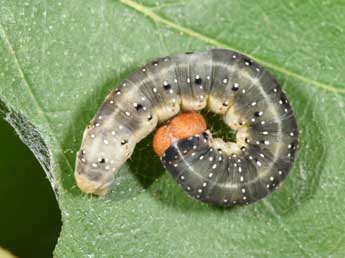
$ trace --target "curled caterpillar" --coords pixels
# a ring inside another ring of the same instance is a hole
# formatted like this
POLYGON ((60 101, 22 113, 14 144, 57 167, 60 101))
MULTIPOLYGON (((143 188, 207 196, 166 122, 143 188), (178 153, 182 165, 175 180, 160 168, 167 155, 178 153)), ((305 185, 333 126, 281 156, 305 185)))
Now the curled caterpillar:
POLYGON ((155 129, 158 124, 173 118, 164 128, 171 129, 172 122, 184 112, 198 111, 206 107, 211 111, 222 116, 225 123, 236 132, 236 142, 226 142, 219 138, 213 138, 198 115, 192 114, 192 121, 200 125, 186 134, 175 137, 168 131, 171 139, 159 154, 163 165, 188 194, 199 200, 221 206, 252 203, 262 198, 275 189, 288 173, 294 161, 298 140, 298 130, 295 118, 288 100, 273 76, 261 66, 249 58, 239 53, 223 49, 214 49, 203 52, 181 54, 171 57, 160 58, 140 68, 109 94, 93 119, 85 130, 80 150, 77 155, 75 175, 77 183, 82 191, 103 196, 109 189, 115 174, 131 155, 136 144, 155 129))

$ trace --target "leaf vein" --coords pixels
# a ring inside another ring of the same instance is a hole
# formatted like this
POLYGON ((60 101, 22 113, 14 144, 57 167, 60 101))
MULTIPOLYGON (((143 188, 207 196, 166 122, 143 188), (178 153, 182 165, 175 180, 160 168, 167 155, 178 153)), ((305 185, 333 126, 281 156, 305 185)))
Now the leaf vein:
POLYGON ((206 43, 214 46, 231 50, 241 53, 271 69, 304 82, 308 84, 312 85, 317 88, 332 92, 334 93, 345 94, 345 88, 341 88, 328 84, 323 83, 303 76, 288 69, 280 66, 258 58, 233 47, 227 44, 196 31, 192 29, 178 24, 161 16, 153 11, 149 8, 143 5, 131 0, 120 0, 121 3, 131 8, 148 17, 154 21, 165 25, 169 28, 179 32, 181 32, 193 38, 195 38, 206 43))
POLYGON ((0 21, 0 35, 6 46, 8 51, 13 58, 14 62, 16 66, 20 77, 26 87, 25 87, 34 106, 34 107, 39 115, 43 118, 51 134, 55 139, 60 150, 60 152, 65 161, 65 162, 69 168, 73 171, 73 168, 70 162, 64 152, 62 147, 60 143, 57 139, 53 129, 50 123, 46 113, 43 109, 41 105, 41 104, 36 97, 32 88, 25 75, 21 64, 20 63, 16 53, 12 44, 11 43, 6 31, 5 30, 3 25, 0 21))

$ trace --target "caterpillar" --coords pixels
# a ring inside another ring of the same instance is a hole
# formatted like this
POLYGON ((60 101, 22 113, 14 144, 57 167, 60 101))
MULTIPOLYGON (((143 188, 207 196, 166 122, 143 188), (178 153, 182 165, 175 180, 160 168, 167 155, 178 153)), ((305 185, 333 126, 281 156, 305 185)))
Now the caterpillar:
POLYGON ((289 102, 276 79, 264 68, 245 55, 225 49, 212 49, 207 51, 181 54, 159 58, 143 66, 123 81, 107 97, 85 130, 80 149, 77 154, 75 174, 76 182, 82 191, 99 195, 106 195, 114 179, 114 175, 132 154, 136 144, 154 130, 156 126, 185 112, 199 111, 207 107, 212 112, 221 115, 225 124, 236 132, 236 142, 226 142, 220 138, 214 138, 208 129, 174 140, 160 156, 162 164, 189 195, 198 200, 220 206, 231 206, 237 204, 248 204, 259 200, 274 190, 287 175, 294 161, 298 142, 298 130, 296 120, 289 102))

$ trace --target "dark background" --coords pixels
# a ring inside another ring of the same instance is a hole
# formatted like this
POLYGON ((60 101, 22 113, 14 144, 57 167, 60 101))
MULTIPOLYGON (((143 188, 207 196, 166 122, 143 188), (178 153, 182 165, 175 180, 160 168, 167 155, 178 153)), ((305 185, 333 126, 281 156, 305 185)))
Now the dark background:
POLYGON ((21 258, 29 257, 42 258, 52 257, 52 253, 58 238, 61 227, 61 217, 57 202, 49 182, 43 170, 30 150, 22 143, 12 127, 0 117, 0 142, 1 146, 0 155, 0 246, 10 251, 17 256, 21 258))

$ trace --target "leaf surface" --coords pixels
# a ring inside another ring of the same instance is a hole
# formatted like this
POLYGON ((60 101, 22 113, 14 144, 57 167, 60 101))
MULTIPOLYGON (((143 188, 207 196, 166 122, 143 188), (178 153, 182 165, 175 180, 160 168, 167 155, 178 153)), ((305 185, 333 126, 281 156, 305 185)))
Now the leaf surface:
MULTIPOLYGON (((343 152, 345 145, 343 129, 345 121, 345 82, 343 46, 345 21, 343 17, 345 7, 341 1, 224 1, 191 0, 179 1, 94 1, 90 0, 58 1, 20 1, 0 0, 0 98, 10 111, 19 114, 34 126, 46 145, 31 136, 32 127, 20 130, 26 142, 43 164, 49 164, 47 171, 52 177, 52 184, 57 192, 63 219, 63 228, 55 253, 56 257, 328 257, 342 257, 345 252, 344 223, 345 166, 343 152), (251 57, 262 64, 274 74, 282 85, 294 109, 300 130, 300 147, 294 169, 280 189, 262 201, 250 206, 223 210, 213 208, 189 199, 165 172, 151 149, 150 136, 138 145, 132 159, 120 170, 111 193, 104 198, 90 197, 79 192, 73 178, 75 154, 79 147, 84 128, 111 89, 139 66, 157 57, 189 51, 205 50, 217 47, 234 49, 251 57), (39 147, 46 148, 51 156, 40 155, 39 147)), ((24 126, 14 121, 13 125, 24 126)))

